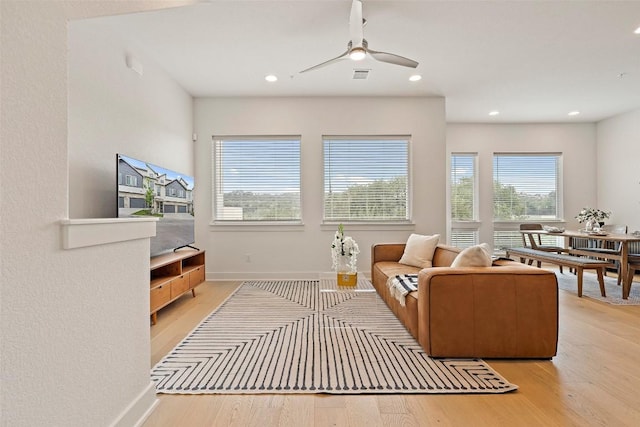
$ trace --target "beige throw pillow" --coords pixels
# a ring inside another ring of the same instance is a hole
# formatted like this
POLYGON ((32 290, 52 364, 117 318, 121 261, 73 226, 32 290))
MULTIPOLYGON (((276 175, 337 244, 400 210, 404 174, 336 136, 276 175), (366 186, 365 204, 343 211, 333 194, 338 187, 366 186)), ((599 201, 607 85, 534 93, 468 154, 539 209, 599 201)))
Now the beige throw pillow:
POLYGON ((452 263, 450 267, 488 267, 492 265, 491 255, 489 246, 486 242, 481 244, 466 248, 458 254, 452 263))
POLYGON ((440 235, 438 234, 430 236, 427 235, 411 234, 407 241, 403 255, 400 260, 399 263, 416 267, 423 268, 432 267, 432 261, 435 250, 439 240, 440 235))

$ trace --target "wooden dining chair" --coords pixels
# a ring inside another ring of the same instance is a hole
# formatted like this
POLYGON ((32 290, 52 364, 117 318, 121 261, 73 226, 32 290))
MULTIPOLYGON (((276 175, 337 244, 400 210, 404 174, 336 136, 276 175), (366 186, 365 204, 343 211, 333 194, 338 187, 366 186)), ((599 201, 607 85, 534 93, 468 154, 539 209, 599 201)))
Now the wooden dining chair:
MULTIPOLYGON (((520 231, 524 231, 522 234, 523 246, 548 252, 559 253, 567 252, 567 249, 559 246, 542 244, 541 234, 537 233, 525 233, 529 230, 542 230, 544 229, 542 225, 537 223, 524 223, 519 225, 520 231)), ((558 266, 561 274, 563 271, 562 266, 558 266)), ((541 262, 537 262, 537 266, 541 267, 541 262)), ((528 264, 532 264, 532 260, 530 260, 528 264)))
POLYGON ((629 284, 632 284, 636 271, 640 271, 640 254, 630 254, 628 258, 628 276, 627 276, 629 284))
MULTIPOLYGON (((586 247, 580 247, 581 250, 593 253, 593 257, 598 258, 598 254, 620 255, 622 246, 621 242, 614 242, 599 240, 598 241, 590 240, 586 247)), ((612 224, 602 226, 602 231, 614 234, 627 234, 628 229, 628 225, 621 225, 612 224)), ((617 281, 618 287, 621 283, 621 274, 620 262, 616 260, 617 272, 617 281)))

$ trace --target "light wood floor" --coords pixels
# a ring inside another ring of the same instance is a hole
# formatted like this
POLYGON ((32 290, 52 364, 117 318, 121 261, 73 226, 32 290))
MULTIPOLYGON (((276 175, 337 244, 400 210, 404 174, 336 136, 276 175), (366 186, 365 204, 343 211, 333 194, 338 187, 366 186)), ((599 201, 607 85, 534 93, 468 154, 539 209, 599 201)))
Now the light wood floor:
MULTIPOLYGON (((500 395, 369 395, 344 396, 304 395, 158 395, 160 403, 145 423, 144 427, 205 426, 368 426, 640 426, 640 306, 615 306, 578 297, 573 293, 560 291, 560 331, 558 355, 550 361, 512 361, 486 360, 490 365, 511 382, 520 386, 516 392, 500 395)), ((197 288, 197 297, 185 296, 159 313, 157 325, 151 327, 151 365, 155 364, 166 354, 237 287, 238 282, 208 282, 197 288)))

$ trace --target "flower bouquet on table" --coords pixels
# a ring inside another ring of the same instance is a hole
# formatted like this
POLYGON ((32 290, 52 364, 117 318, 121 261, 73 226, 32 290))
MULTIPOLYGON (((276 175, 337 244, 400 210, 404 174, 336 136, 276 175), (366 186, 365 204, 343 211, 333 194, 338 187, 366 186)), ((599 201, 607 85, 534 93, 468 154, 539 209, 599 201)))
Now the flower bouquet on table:
POLYGON ((358 245, 353 238, 344 235, 344 227, 341 223, 336 232, 331 246, 332 258, 332 269, 337 272, 337 284, 340 286, 356 286, 357 282, 357 256, 360 252, 358 245))
POLYGON ((596 208, 584 207, 575 217, 579 223, 585 223, 585 231, 592 231, 596 228, 600 228, 604 224, 604 220, 610 217, 611 213, 610 211, 605 211, 596 208))

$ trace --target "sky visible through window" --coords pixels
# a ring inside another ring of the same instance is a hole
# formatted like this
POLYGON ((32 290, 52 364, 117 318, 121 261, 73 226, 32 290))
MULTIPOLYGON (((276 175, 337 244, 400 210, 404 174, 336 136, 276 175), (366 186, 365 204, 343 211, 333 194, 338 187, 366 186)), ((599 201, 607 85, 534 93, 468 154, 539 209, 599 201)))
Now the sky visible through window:
POLYGON ((513 186, 518 192, 532 195, 536 194, 545 195, 556 191, 557 181, 557 166, 559 158, 557 154, 551 155, 538 154, 534 155, 509 155, 502 154, 494 156, 493 162, 493 174, 494 182, 499 177, 501 184, 513 186))
MULTIPOLYGON (((292 182, 299 182, 300 172, 300 143, 296 140, 234 140, 229 144, 224 144, 221 154, 221 167, 224 178, 222 191, 226 193, 232 191, 250 191, 256 193, 281 193, 298 192, 300 188, 291 186, 292 182)), ((386 139, 373 142, 375 149, 371 149, 372 141, 368 140, 366 147, 361 140, 341 140, 339 144, 332 145, 331 153, 325 152, 325 176, 329 176, 327 172, 327 159, 330 154, 334 158, 348 159, 348 162, 331 162, 331 176, 337 181, 347 182, 347 185, 368 184, 380 179, 387 180, 406 174, 406 170, 399 171, 388 167, 390 160, 397 160, 398 154, 397 143, 406 144, 407 140, 392 140, 386 139)), ((335 184, 331 191, 342 191, 347 190, 343 184, 335 184)), ((407 154, 405 150, 400 161, 407 165, 407 154)))
POLYGON ((325 184, 325 191, 341 192, 346 190, 349 186, 370 184, 377 180, 391 180, 397 177, 406 176, 407 172, 408 156, 407 139, 384 139, 356 140, 340 139, 338 144, 332 143, 332 138, 326 138, 324 152, 325 184), (398 149, 404 145, 404 150, 398 149), (402 164, 404 168, 397 166, 402 164))
MULTIPOLYGON (((494 156, 493 165, 493 176, 494 182, 500 176, 501 183, 514 186, 518 192, 529 194, 547 194, 556 190, 556 172, 558 159, 556 155, 543 155, 539 156, 523 155, 500 155, 500 158, 494 156)), ((452 176, 457 184, 461 179, 473 177, 473 156, 462 154, 458 155, 454 154, 455 160, 453 164, 452 176)))
POLYGON ((475 155, 467 154, 458 154, 454 153, 452 156, 452 168, 451 175, 454 181, 453 184, 459 184, 461 179, 466 178, 472 178, 474 175, 474 167, 475 155))
POLYGON ((162 167, 157 165, 142 161, 120 154, 119 155, 120 157, 132 166, 138 168, 146 170, 149 167, 159 175, 165 174, 169 181, 174 180, 181 178, 187 183, 187 189, 193 190, 194 186, 194 178, 190 176, 168 169, 162 167))
POLYGON ((226 193, 232 191, 241 191, 270 194, 283 193, 299 193, 300 171, 300 140, 273 140, 233 140, 225 142, 221 150, 221 167, 224 178, 222 191, 226 193))

